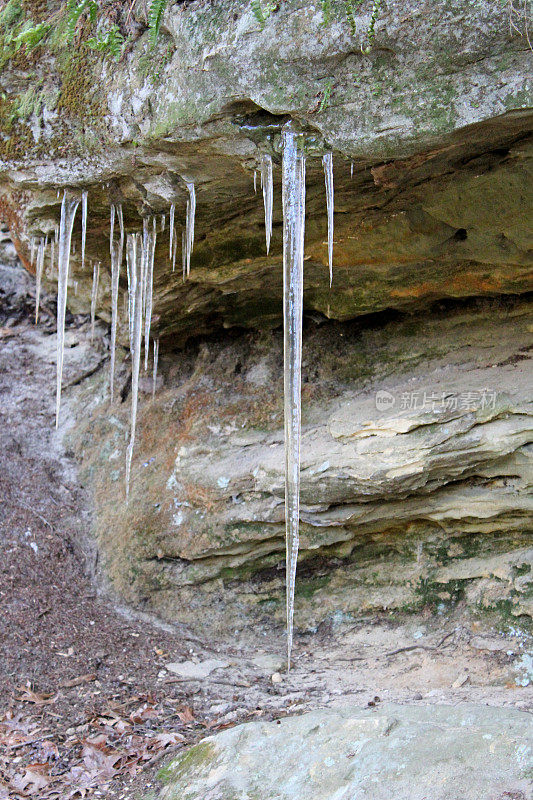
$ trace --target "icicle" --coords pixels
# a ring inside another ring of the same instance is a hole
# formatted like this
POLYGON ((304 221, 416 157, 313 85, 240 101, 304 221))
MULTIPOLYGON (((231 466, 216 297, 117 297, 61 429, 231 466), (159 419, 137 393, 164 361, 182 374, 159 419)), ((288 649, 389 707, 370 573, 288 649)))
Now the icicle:
POLYGON ((146 286, 148 272, 147 265, 149 254, 149 236, 150 236, 148 228, 149 219, 144 217, 143 222, 142 256, 144 260, 143 268, 142 305, 142 316, 144 320, 146 312, 147 284, 146 286))
MULTIPOLYGON (((110 401, 112 404, 114 397, 114 381, 116 349, 116 338, 118 319, 118 300, 120 271, 123 257, 124 241, 124 229, 122 205, 118 204, 116 207, 116 213, 118 217, 120 232, 120 238, 118 242, 114 241, 112 236, 110 240, 111 260, 111 330, 110 353, 110 401)), ((114 212, 112 212, 113 220, 113 228, 114 226, 114 212)))
POLYGON ((115 214, 116 212, 115 205, 111 205, 110 210, 110 255, 112 252, 112 244, 114 237, 115 214))
POLYGON ((282 139, 283 151, 282 182, 283 216, 284 332, 284 391, 285 447, 286 566, 287 600, 287 636, 288 668, 290 668, 293 634, 295 579, 299 541, 299 507, 301 415, 301 368, 303 300, 303 270, 305 215, 305 156, 298 152, 295 132, 289 127, 284 129, 282 139))
POLYGON ((31 237, 30 242, 30 265, 33 266, 34 262, 36 247, 36 239, 35 237, 31 237))
POLYGON ((131 467, 135 435, 137 410, 141 343, 142 335, 142 289, 144 281, 143 268, 145 261, 140 234, 129 234, 128 239, 129 264, 131 283, 135 287, 132 295, 133 313, 132 337, 130 346, 132 365, 132 391, 130 439, 127 449, 126 460, 126 498, 128 502, 129 494, 131 467))
POLYGON ((152 396, 152 400, 155 396, 156 389, 157 371, 158 365, 159 347, 159 338, 154 341, 153 369, 153 377, 152 396))
POLYGON ((263 193, 265 216, 266 248, 267 255, 269 252, 272 229, 273 186, 272 159, 269 154, 263 154, 261 161, 261 184, 263 193))
POLYGON ((116 340, 118 317, 118 297, 120 270, 122 261, 123 249, 122 236, 120 242, 112 242, 111 265, 111 329, 110 352, 110 401, 112 404, 114 397, 114 384, 116 340))
POLYGON ((166 219, 165 214, 162 214, 161 217, 161 230, 163 233, 165 229, 165 225, 166 219))
POLYGON ((124 246, 124 226, 123 213, 122 204, 116 204, 116 212, 119 221, 120 239, 122 250, 124 246))
POLYGON ((96 310, 98 291, 99 277, 100 267, 100 261, 93 267, 93 280, 91 298, 91 342, 94 337, 95 322, 96 310))
POLYGON ((187 204, 186 223, 186 275, 189 276, 190 272, 190 261, 194 243, 194 232, 195 218, 196 200, 194 183, 188 181, 186 184, 189 194, 189 199, 187 204))
POLYGON ((87 219, 87 208, 88 192, 83 190, 82 195, 82 229, 81 252, 81 267, 83 271, 85 264, 85 253, 86 241, 87 219))
POLYGON ((350 176, 352 180, 353 178, 354 165, 353 162, 351 162, 350 169, 350 176))
POLYGON ((175 208, 175 204, 171 204, 170 210, 169 229, 169 256, 171 260, 173 257, 173 251, 174 229, 175 208))
POLYGON ((55 241, 56 240, 52 239, 51 244, 51 251, 49 269, 49 274, 53 273, 55 258, 55 241))
POLYGON ((323 156, 323 162, 325 178, 328 226, 328 256, 330 280, 330 288, 332 284, 333 267, 332 265, 333 257, 333 243, 334 221, 334 197, 333 174, 333 168, 332 153, 328 153, 323 156))
POLYGON ((129 330, 130 350, 133 351, 133 326, 134 304, 136 289, 136 273, 134 261, 137 256, 137 237, 128 235, 127 240, 126 260, 127 268, 128 290, 128 312, 129 330))
POLYGON ((152 313, 153 291, 153 282, 154 260, 156 239, 155 216, 152 235, 149 237, 148 246, 147 262, 145 268, 147 269, 146 290, 145 330, 145 371, 148 371, 149 344, 150 329, 152 313))
POLYGON ((39 319, 39 311, 40 301, 41 285, 44 263, 46 243, 46 239, 41 238, 38 246, 36 268, 36 297, 35 320, 36 325, 39 319))
POLYGON ((172 272, 176 271, 175 270, 177 250, 177 232, 174 226, 173 241, 173 243, 171 256, 172 262, 172 272))
POLYGON ((67 295, 67 286, 69 267, 71 238, 75 214, 79 204, 79 199, 70 198, 65 191, 62 202, 59 236, 58 271, 57 331, 57 347, 56 428, 58 427, 59 421, 64 350, 64 337, 67 295))
POLYGON ((182 262, 183 278, 183 282, 185 282, 187 273, 187 259, 186 236, 186 232, 184 228, 182 231, 182 262))
POLYGON ((60 195, 60 189, 57 189, 56 197, 59 199, 60 195))
POLYGON ((257 193, 257 170, 254 169, 253 181, 254 189, 254 193, 257 193))

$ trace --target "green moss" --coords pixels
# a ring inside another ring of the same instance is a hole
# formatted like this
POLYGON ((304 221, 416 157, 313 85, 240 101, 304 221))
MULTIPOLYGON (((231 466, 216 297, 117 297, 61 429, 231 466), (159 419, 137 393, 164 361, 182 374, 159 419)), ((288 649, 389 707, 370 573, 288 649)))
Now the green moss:
POLYGON ((315 577, 309 580, 301 580, 297 582, 295 592, 296 596, 306 598, 304 599, 309 599, 319 590, 325 587, 331 581, 331 576, 324 575, 315 577))
MULTIPOLYGON (((180 779, 185 775, 193 771, 196 773, 200 770, 205 770, 216 757, 216 748, 213 742, 203 741, 190 748, 182 754, 181 754, 168 765, 157 772, 157 778, 165 784, 169 784, 180 779)), ((177 794, 175 800, 179 800, 177 794)))

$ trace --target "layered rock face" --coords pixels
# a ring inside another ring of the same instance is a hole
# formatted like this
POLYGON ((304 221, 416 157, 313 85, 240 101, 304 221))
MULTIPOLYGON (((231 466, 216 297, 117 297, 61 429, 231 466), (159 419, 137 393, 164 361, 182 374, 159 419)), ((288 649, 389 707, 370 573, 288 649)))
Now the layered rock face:
MULTIPOLYGON (((424 315, 361 323, 308 323, 304 343, 303 389, 304 409, 301 475, 301 548, 297 595, 297 626, 311 630, 327 618, 378 610, 407 610, 431 605, 435 610, 460 601, 477 610, 496 609, 511 615, 531 615, 532 511, 532 308, 528 301, 512 299, 436 308, 428 320, 424 315)), ((281 333, 220 336, 161 357, 159 389, 153 401, 148 393, 141 405, 130 505, 123 504, 127 404, 109 409, 106 378, 94 375, 78 398, 77 417, 87 417, 72 439, 95 491, 98 535, 106 572, 122 595, 169 618, 185 619, 201 627, 231 628, 245 623, 282 623, 284 612, 284 479, 281 333)), ((123 381, 127 381, 127 361, 122 366, 123 381)))
MULTIPOLYGON (((280 132, 290 118, 305 134, 307 154, 307 215, 305 252, 304 435, 302 453, 302 547, 296 625, 312 629, 328 616, 460 602, 517 615, 531 614, 531 310, 528 293, 532 290, 530 52, 526 38, 509 29, 507 10, 494 0, 385 4, 370 53, 360 51, 371 5, 360 5, 355 38, 343 21, 323 26, 321 3, 284 0, 261 29, 246 0, 173 4, 165 14, 157 50, 150 52, 147 33, 140 33, 117 66, 82 48, 65 57, 47 51, 39 63, 8 65, 0 79, 8 103, 33 84, 40 99, 27 118, 9 126, 0 118, 0 213, 27 268, 30 237, 52 232, 58 221, 62 189, 89 191, 87 262, 102 262, 97 313, 105 323, 110 318, 109 205, 122 203, 126 231, 139 231, 145 217, 166 214, 167 230, 158 233, 155 257, 153 336, 161 340, 160 385, 153 402, 147 393, 140 412, 131 502, 123 504, 125 438, 128 428, 129 358, 121 352, 122 401, 109 408, 104 369, 82 381, 66 376, 77 426, 70 436, 95 499, 95 530, 101 553, 100 568, 121 596, 167 617, 232 628, 238 620, 282 621, 284 544, 281 296, 280 132), (196 238, 189 281, 171 270, 167 212, 174 203, 180 243, 189 181, 197 188, 196 238), (253 190, 253 173, 266 152, 275 162, 272 254, 265 256, 263 201, 253 190), (334 287, 329 286, 324 180, 320 155, 333 151, 335 186, 334 287)), ((75 226, 68 303, 73 312, 88 313, 93 270, 81 270, 79 216, 75 226)), ((120 340, 126 346, 129 328, 121 297, 120 340)), ((55 292, 57 275, 47 261, 44 286, 55 292)), ((71 345, 87 341, 84 333, 71 333, 71 345)))

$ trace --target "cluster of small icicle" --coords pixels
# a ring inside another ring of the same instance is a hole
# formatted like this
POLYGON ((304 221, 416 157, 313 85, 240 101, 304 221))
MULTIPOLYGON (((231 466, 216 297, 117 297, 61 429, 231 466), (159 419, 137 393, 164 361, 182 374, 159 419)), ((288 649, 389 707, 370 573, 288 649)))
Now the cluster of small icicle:
MULTIPOLYGON (((289 124, 283 129, 282 140, 283 273, 284 369, 286 551, 287 657, 290 670, 293 633, 295 583, 299 538, 300 449, 301 435, 301 381, 305 212, 305 157, 298 133, 289 124)), ((129 495, 131 468, 135 436, 142 341, 144 332, 145 369, 148 369, 153 298, 154 258, 157 234, 156 216, 143 219, 143 233, 129 233, 125 236, 122 206, 111 205, 110 226, 111 295, 110 395, 113 402, 120 271, 126 243, 129 339, 132 368, 132 389, 130 435, 126 456, 126 499, 129 495), (119 224, 119 236, 115 237, 115 220, 119 224)), ((67 290, 72 231, 76 212, 81 198, 82 210, 82 244, 81 261, 84 268, 87 221, 87 191, 76 197, 65 191, 62 202, 60 223, 51 242, 51 266, 53 270, 56 245, 58 250, 57 358, 56 426, 58 426, 61 394, 67 290)), ((188 195, 185 225, 182 236, 182 265, 183 281, 189 276, 194 237, 196 199, 194 183, 187 182, 188 195)), ((260 172, 265 218, 266 250, 268 255, 272 234, 273 176, 272 157, 266 154, 261 157, 260 172)), ((328 227, 328 258, 330 286, 333 278, 333 236, 334 198, 332 153, 323 155, 328 227)), ((36 323, 39 316, 40 291, 47 237, 31 241, 31 262, 36 264, 36 323)), ((173 273, 176 265, 177 237, 175 226, 175 205, 171 204, 169 218, 169 255, 173 273)), ((100 267, 99 263, 94 265, 91 299, 91 339, 94 334, 100 267)), ((155 339, 153 350, 153 395, 155 392, 159 352, 159 339, 155 339)), ((161 231, 165 230, 166 216, 161 216, 161 231)), ((254 169, 254 191, 257 191, 257 173, 254 169)))

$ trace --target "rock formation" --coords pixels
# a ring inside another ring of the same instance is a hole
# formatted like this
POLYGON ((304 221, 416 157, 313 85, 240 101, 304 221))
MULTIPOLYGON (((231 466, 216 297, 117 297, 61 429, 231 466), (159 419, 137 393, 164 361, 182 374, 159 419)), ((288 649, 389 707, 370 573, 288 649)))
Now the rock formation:
MULTIPOLYGON (((281 342, 278 329, 282 307, 280 161, 280 129, 291 118, 306 135, 307 167, 301 546, 297 625, 313 628, 330 614, 463 602, 513 615, 531 615, 532 450, 531 361, 531 97, 528 82, 532 55, 526 38, 509 29, 507 10, 495 0, 386 3, 368 54, 344 23, 323 24, 320 3, 285 0, 261 28, 247 0, 198 1, 169 6, 155 50, 151 50, 140 3, 133 13, 135 33, 118 65, 83 47, 11 60, 0 76, 0 211, 20 256, 30 271, 30 237, 53 233, 59 219, 62 189, 88 192, 86 267, 82 269, 81 214, 75 224, 68 303, 72 313, 89 314, 93 262, 101 262, 97 315, 107 324, 111 313, 109 204, 122 204, 126 232, 140 231, 143 217, 174 213, 181 243, 190 181, 196 186, 195 244, 188 281, 170 266, 168 230, 158 233, 154 266, 152 335, 160 340, 159 385, 153 402, 148 374, 139 414, 132 495, 128 508, 122 503, 131 364, 122 347, 117 357, 118 399, 109 408, 106 366, 72 388, 69 405, 78 422, 70 436, 95 502, 94 528, 100 551, 100 570, 121 596, 170 618, 197 619, 200 608, 204 626, 233 625, 237 616, 264 622, 282 619, 283 495, 281 342), (272 242, 266 256, 263 200, 252 186, 264 155, 272 156, 274 187, 272 242), (335 206, 333 286, 329 286, 327 223, 322 154, 333 151, 335 206), (35 97, 23 107, 22 99, 33 85, 35 97)), ((118 341, 128 346, 125 269, 120 282, 118 341)), ((45 258, 44 290, 56 291, 57 273, 45 258)), ((365 31, 369 9, 363 3, 356 23, 365 31)))

